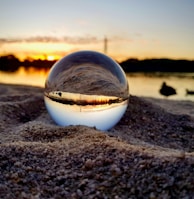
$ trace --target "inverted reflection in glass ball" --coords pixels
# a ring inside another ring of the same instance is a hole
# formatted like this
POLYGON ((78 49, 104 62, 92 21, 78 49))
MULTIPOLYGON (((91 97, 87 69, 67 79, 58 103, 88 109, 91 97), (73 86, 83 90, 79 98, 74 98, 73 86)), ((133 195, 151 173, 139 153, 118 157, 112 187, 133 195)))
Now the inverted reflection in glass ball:
POLYGON ((62 126, 75 125, 84 125, 94 127, 101 130, 107 130, 113 127, 121 118, 125 112, 128 105, 129 92, 128 89, 128 83, 124 72, 120 66, 114 61, 104 54, 92 51, 80 51, 71 54, 63 58, 54 64, 50 71, 45 84, 45 89, 44 98, 46 107, 51 117, 57 124, 62 126))

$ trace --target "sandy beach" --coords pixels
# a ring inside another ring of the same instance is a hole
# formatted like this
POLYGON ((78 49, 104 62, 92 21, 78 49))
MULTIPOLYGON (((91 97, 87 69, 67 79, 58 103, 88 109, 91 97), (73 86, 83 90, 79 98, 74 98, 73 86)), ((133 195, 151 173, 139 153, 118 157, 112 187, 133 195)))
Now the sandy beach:
POLYGON ((62 127, 58 126, 52 121, 45 108, 43 97, 43 88, 17 85, 0 84, 0 198, 11 199, 21 198, 26 199, 71 198, 105 198, 109 199, 132 198, 148 198, 152 199, 157 198, 182 198, 187 199, 194 198, 194 102, 188 101, 176 101, 165 99, 143 98, 134 96, 130 96, 129 105, 125 114, 119 123, 113 128, 106 132, 100 131, 94 128, 83 126, 72 126, 62 127))

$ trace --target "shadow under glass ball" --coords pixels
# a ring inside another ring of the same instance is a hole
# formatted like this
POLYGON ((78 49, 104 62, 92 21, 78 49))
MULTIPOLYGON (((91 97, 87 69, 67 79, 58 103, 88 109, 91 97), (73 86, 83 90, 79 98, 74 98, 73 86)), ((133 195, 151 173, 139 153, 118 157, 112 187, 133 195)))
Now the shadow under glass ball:
POLYGON ((46 107, 51 117, 57 124, 62 126, 75 125, 84 125, 94 127, 101 130, 107 130, 113 127, 121 118, 127 109, 129 94, 127 79, 123 70, 116 62, 107 56, 101 53, 93 51, 80 51, 71 54, 63 58, 54 64, 49 73, 45 85, 44 99, 46 107))

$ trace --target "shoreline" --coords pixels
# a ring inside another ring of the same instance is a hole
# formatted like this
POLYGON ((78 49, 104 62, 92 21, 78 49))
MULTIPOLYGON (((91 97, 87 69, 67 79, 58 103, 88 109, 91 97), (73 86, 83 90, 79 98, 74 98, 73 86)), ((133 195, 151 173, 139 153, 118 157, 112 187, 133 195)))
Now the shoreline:
POLYGON ((193 168, 194 162, 194 102, 190 101, 177 101, 165 99, 159 99, 131 96, 129 99, 129 105, 125 114, 118 124, 110 130, 105 132, 86 126, 72 126, 62 127, 58 126, 52 121, 45 108, 43 97, 43 88, 28 86, 0 84, 0 173, 0 198, 130 198, 171 198, 175 197, 182 198, 192 198, 194 194, 194 172, 193 168))

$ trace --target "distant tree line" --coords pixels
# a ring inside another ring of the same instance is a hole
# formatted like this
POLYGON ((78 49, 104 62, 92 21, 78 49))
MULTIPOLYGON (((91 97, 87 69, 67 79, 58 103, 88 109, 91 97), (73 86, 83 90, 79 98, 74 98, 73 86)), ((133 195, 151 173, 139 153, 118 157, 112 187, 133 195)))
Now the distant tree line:
POLYGON ((52 67, 52 65, 58 60, 54 60, 52 61, 37 59, 39 60, 25 59, 24 61, 20 61, 16 56, 12 55, 8 55, 4 56, 0 56, 0 70, 3 71, 10 72, 14 72, 18 70, 19 68, 19 67, 23 66, 27 68, 32 67, 39 69, 43 69, 41 68, 48 69, 52 67))
POLYGON ((129 59, 120 63, 121 66, 125 72, 194 72, 194 61, 184 60, 163 59, 146 59, 142 60, 134 59, 129 59))
MULTIPOLYGON (((127 60, 119 63, 125 72, 194 72, 194 61, 187 60, 183 60, 163 59, 146 59, 142 60, 134 59, 129 59, 127 60)), ((3 71, 12 72, 17 71, 20 66, 23 66, 27 68, 32 67, 39 69, 48 69, 52 67, 52 66, 57 60, 50 61, 48 60, 42 60, 38 59, 38 60, 27 59, 23 61, 20 61, 16 56, 12 55, 7 55, 5 56, 0 56, 0 70, 3 71)))

